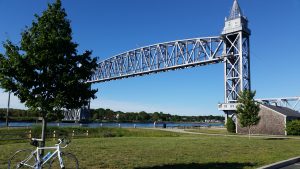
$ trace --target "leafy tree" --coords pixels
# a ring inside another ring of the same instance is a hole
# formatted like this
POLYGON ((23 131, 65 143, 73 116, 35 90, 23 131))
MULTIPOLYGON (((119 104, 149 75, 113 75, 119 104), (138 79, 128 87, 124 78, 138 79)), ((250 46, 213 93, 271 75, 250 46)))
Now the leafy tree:
POLYGON ((176 122, 180 120, 180 116, 176 115, 175 115, 171 116, 170 122, 171 121, 172 121, 176 122))
POLYGON ((147 121, 152 117, 144 111, 142 111, 138 113, 138 117, 139 121, 143 121, 143 122, 147 121))
POLYGON ((47 116, 47 121, 59 121, 64 118, 64 114, 63 116, 62 112, 58 112, 56 113, 50 112, 52 113, 48 113, 47 116))
POLYGON ((288 121, 286 126, 286 130, 288 135, 300 135, 300 120, 291 120, 293 121, 288 121))
POLYGON ((151 121, 157 121, 161 118, 160 117, 158 112, 154 112, 152 115, 151 119, 153 120, 151 121))
POLYGON ((231 133, 235 133, 236 131, 236 126, 232 118, 230 117, 227 118, 226 127, 228 132, 231 133))
POLYGON ((260 118, 258 115, 260 109, 258 104, 255 102, 254 97, 256 93, 256 91, 245 90, 239 94, 240 96, 238 99, 238 103, 240 103, 237 107, 237 112, 238 120, 242 127, 247 127, 248 129, 249 137, 250 139, 251 131, 251 127, 258 124, 260 119, 260 118))
POLYGON ((78 45, 72 41, 72 32, 70 22, 66 17, 67 15, 61 4, 61 0, 57 0, 52 4, 48 4, 48 8, 40 16, 36 14, 31 26, 26 28, 21 34, 20 47, 9 41, 4 42, 5 54, 0 55, 0 86, 7 91, 11 91, 16 96, 32 111, 39 112, 43 120, 42 135, 42 147, 45 143, 45 132, 48 113, 52 117, 52 113, 59 113, 63 109, 76 109, 88 104, 89 98, 94 98, 97 91, 90 89, 91 85, 85 82, 92 74, 97 65, 96 60, 91 58, 92 51, 87 51, 82 54, 78 54, 76 49, 78 45))

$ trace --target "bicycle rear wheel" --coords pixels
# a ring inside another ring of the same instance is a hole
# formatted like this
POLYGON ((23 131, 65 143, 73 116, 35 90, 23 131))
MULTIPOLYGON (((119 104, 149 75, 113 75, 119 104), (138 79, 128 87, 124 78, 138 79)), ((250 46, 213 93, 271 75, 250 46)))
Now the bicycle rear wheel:
MULTIPOLYGON (((75 155, 71 154, 72 153, 61 152, 61 157, 64 165, 64 169, 79 169, 79 164, 77 158, 76 159, 75 155)), ((60 167, 58 156, 56 155, 57 156, 50 161, 50 166, 49 168, 55 169, 59 169, 60 167)))
POLYGON ((33 166, 36 164, 37 160, 35 154, 36 153, 31 153, 34 151, 30 149, 24 149, 22 150, 18 150, 8 161, 8 169, 14 169, 25 168, 23 169, 29 168, 33 168, 28 166, 28 165, 33 166))

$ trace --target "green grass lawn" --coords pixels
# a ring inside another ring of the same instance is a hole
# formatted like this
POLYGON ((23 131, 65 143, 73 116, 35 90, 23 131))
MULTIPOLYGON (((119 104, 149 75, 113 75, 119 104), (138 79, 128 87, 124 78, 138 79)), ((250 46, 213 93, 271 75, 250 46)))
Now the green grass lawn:
MULTIPOLYGON (((65 151, 71 152, 76 155, 80 163, 80 168, 85 169, 124 169, 128 168, 135 169, 178 169, 219 168, 232 169, 253 168, 300 155, 300 140, 294 139, 274 139, 252 138, 251 139, 238 137, 215 136, 197 135, 192 135, 172 133, 152 130, 132 129, 119 129, 124 131, 125 134, 120 137, 109 137, 83 138, 73 139, 70 145, 65 151)), ((8 142, 4 144, 0 144, 0 168, 6 168, 6 162, 10 155, 18 149, 30 147, 28 143, 13 143, 8 142)), ((49 145, 53 144, 53 141, 48 141, 49 145)))

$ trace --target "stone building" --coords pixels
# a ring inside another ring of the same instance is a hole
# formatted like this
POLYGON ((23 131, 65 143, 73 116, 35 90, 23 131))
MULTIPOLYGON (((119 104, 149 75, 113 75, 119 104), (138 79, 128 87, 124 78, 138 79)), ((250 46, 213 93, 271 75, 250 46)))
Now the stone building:
MULTIPOLYGON (((286 131, 285 130, 287 121, 296 119, 300 119, 300 113, 291 109, 284 107, 268 105, 264 104, 260 104, 260 108, 259 115, 261 119, 257 126, 252 126, 251 129, 251 134, 257 134, 278 135, 287 135, 286 131)), ((236 131, 237 133, 248 134, 248 129, 246 128, 242 128, 239 123, 240 122, 237 122, 236 131)))

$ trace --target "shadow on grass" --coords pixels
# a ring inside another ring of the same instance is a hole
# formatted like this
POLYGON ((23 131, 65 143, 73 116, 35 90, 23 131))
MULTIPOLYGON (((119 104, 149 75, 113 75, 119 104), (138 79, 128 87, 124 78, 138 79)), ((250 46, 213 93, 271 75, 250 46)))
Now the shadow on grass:
POLYGON ((266 138, 263 140, 287 140, 291 138, 289 138, 266 138))
POLYGON ((252 163, 219 163, 215 162, 217 163, 199 163, 181 164, 170 164, 158 166, 148 167, 140 167, 134 169, 241 169, 245 167, 252 167, 256 165, 252 163))

